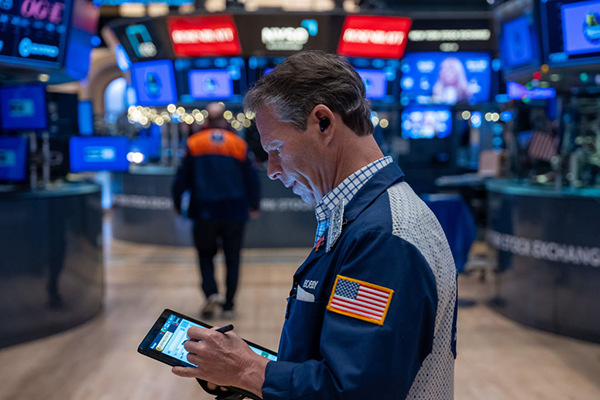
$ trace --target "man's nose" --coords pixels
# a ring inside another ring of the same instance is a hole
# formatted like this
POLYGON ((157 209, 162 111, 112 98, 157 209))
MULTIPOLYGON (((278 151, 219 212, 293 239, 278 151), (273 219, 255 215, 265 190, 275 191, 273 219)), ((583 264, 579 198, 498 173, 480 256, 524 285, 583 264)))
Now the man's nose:
POLYGON ((279 179, 281 175, 281 168, 280 163, 275 159, 277 158, 272 156, 268 158, 267 169, 267 173, 270 179, 273 180, 279 179))

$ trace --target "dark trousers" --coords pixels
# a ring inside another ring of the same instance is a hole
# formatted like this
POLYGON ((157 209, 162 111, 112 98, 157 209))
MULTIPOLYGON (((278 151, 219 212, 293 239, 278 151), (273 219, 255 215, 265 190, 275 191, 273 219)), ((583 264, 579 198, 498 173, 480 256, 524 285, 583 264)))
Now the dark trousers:
POLYGON ((218 221, 214 220, 196 220, 193 229, 194 242, 198 252, 199 258, 200 269, 202 280, 202 288, 206 297, 218 293, 217 284, 214 277, 214 264, 213 260, 218 250, 220 241, 225 257, 225 262, 227 271, 226 284, 226 301, 223 307, 226 310, 233 308, 233 301, 236 291, 238 282, 240 259, 240 254, 245 223, 241 222, 218 221))

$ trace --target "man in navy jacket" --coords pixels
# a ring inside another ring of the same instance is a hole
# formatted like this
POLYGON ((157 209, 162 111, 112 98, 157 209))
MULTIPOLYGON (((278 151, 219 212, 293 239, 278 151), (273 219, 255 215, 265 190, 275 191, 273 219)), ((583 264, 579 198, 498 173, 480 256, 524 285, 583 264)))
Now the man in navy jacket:
POLYGON ((346 61, 337 56, 316 52, 305 52, 289 57, 254 86, 245 98, 246 108, 255 111, 263 148, 269 153, 268 172, 270 179, 279 179, 307 202, 315 204, 318 226, 313 250, 294 276, 279 348, 278 361, 269 361, 251 352, 234 333, 222 334, 209 330, 189 329, 189 337, 201 342, 187 342, 188 358, 197 368, 174 368, 173 372, 181 376, 201 378, 218 385, 240 387, 266 399, 452 399, 455 350, 456 306, 456 271, 448 243, 436 218, 405 181, 401 169, 388 157, 384 157, 374 139, 369 107, 361 79, 346 61))
POLYGON ((194 220, 193 235, 198 254, 202 281, 202 288, 206 298, 206 302, 202 310, 203 318, 210 319, 217 307, 222 305, 225 315, 233 316, 234 300, 238 282, 241 249, 245 224, 250 213, 257 214, 259 209, 259 182, 248 155, 247 143, 234 133, 226 129, 228 124, 223 115, 224 107, 216 102, 208 106, 208 128, 188 137, 185 157, 177 174, 173 189, 175 210, 180 213, 182 195, 186 190, 190 190, 190 202, 187 216, 194 220), (220 296, 214 276, 214 266, 213 259, 218 249, 218 240, 220 240, 224 252, 227 271, 225 300, 220 296))

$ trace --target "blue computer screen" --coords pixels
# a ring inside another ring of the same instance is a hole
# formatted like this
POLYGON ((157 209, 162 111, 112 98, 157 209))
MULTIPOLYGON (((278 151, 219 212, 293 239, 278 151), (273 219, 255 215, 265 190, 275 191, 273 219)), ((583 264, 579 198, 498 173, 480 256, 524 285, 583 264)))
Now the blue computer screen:
POLYGON ((27 144, 27 139, 23 136, 0 136, 0 181, 19 182, 25 180, 26 174, 27 144))
POLYGON ((132 83, 137 95, 137 101, 138 105, 147 106, 162 106, 175 103, 177 102, 177 93, 173 65, 172 60, 160 60, 156 61, 151 61, 134 63, 131 68, 131 75, 132 83))
POLYGON ((501 42, 501 57, 503 64, 509 68, 513 68, 519 66, 530 63, 534 60, 534 46, 531 28, 528 16, 522 16, 506 23, 502 25, 501 42))
POLYGON ((402 113, 401 117, 402 121, 402 137, 406 139, 422 139, 443 138, 448 137, 452 131, 452 116, 449 109, 434 107, 415 107, 405 109, 402 113))
POLYGON ((568 54, 583 54, 600 52, 600 1, 589 1, 562 5, 561 9, 563 32, 564 51, 568 54))
POLYGON ((0 88, 1 123, 2 129, 9 130, 34 130, 47 128, 47 116, 45 87, 41 85, 26 85, 0 88))
POLYGON ((480 52, 460 52, 451 54, 439 52, 407 53, 401 65, 402 76, 401 83, 402 93, 401 98, 402 104, 419 104, 423 105, 434 104, 453 105, 459 103, 466 103, 473 104, 489 101, 491 85, 491 58, 489 54, 480 52))
POLYGON ((86 136, 90 136, 94 134, 93 109, 93 105, 92 101, 78 101, 78 126, 80 135, 86 136))
POLYGON ((233 94, 233 82, 229 70, 211 69, 209 70, 191 70, 189 73, 189 83, 190 93, 193 98, 197 100, 224 99, 229 99, 233 94))
POLYGON ((72 137, 69 142, 70 168, 71 172, 104 171, 128 171, 129 167, 127 156, 130 146, 130 140, 125 137, 72 137))
POLYGON ((365 86, 366 92, 366 98, 374 100, 380 100, 386 97, 387 91, 387 84, 386 73, 381 70, 355 69, 360 76, 365 86))

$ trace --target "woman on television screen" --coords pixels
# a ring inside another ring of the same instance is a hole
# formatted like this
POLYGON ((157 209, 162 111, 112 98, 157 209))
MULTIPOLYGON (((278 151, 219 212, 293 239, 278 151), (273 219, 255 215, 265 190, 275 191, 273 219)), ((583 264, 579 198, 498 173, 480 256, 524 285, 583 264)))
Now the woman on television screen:
POLYGON ((433 88, 432 95, 434 104, 444 104, 453 105, 460 102, 468 102, 471 96, 468 85, 465 68, 460 60, 454 57, 448 57, 440 63, 438 79, 433 88))

